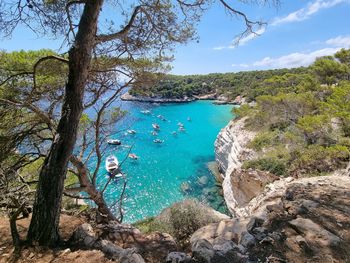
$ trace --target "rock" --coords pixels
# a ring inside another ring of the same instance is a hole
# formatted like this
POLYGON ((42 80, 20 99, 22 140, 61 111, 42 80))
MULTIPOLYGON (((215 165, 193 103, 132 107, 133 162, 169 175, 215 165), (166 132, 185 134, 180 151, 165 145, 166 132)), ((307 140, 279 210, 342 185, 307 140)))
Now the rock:
POLYGON ((196 240, 192 245, 192 254, 194 259, 200 262, 207 263, 211 263, 214 256, 215 252, 211 243, 208 241, 204 239, 199 239, 201 240, 196 240))
POLYGON ((253 235, 248 232, 243 232, 240 239, 239 243, 243 246, 247 248, 249 248, 255 245, 256 241, 253 235))
POLYGON ((291 225, 297 229, 299 233, 303 233, 304 236, 306 240, 310 240, 314 242, 318 243, 323 246, 336 246, 340 243, 340 238, 330 232, 314 222, 312 220, 304 218, 298 218, 289 222, 291 225))
POLYGON ((76 245, 78 245, 89 248, 89 247, 93 247, 96 241, 97 241, 97 237, 91 225, 86 223, 80 225, 73 233, 71 240, 71 242, 75 244, 76 245))
POLYGON ((264 220, 264 219, 256 217, 253 216, 248 223, 246 227, 248 232, 252 233, 252 231, 255 227, 259 227, 263 224, 264 220))
POLYGON ((226 241, 226 242, 220 245, 213 246, 214 250, 214 255, 211 261, 212 262, 223 263, 227 263, 238 262, 241 260, 242 256, 239 252, 240 250, 236 244, 233 243, 235 242, 230 241, 226 241))
POLYGON ((242 220, 233 219, 229 220, 223 220, 217 223, 213 223, 201 228, 194 233, 191 237, 190 241, 192 245, 199 240, 204 239, 208 241, 212 244, 218 244, 223 243, 223 240, 228 241, 233 241, 238 242, 239 238, 242 232, 246 230, 245 225, 247 224, 247 220, 242 220))
POLYGON ((185 193, 189 193, 187 192, 191 191, 191 188, 189 183, 187 182, 183 182, 181 185, 181 190, 185 193))
POLYGON ((132 249, 124 249, 120 255, 119 258, 119 262, 122 263, 145 263, 145 262, 141 255, 137 253, 132 249))
POLYGON ((252 230, 252 233, 257 240, 260 241, 264 239, 267 235, 267 229, 263 227, 257 227, 252 230))
POLYGON ((207 185, 209 180, 210 179, 206 176, 202 176, 198 179, 198 183, 201 185, 207 185))
POLYGON ((170 253, 169 253, 166 259, 166 263, 187 263, 191 262, 191 257, 186 254, 182 252, 172 252, 170 253))

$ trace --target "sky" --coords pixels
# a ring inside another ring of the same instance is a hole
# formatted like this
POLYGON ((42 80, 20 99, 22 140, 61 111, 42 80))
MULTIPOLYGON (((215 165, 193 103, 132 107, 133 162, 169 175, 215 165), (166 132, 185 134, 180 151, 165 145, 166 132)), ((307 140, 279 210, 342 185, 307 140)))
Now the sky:
MULTIPOLYGON (((244 24, 242 20, 229 16, 220 4, 214 4, 204 14, 198 28, 199 41, 194 41, 182 46, 177 46, 174 54, 175 58, 171 73, 184 75, 193 74, 203 74, 221 72, 232 72, 281 68, 289 68, 309 65, 318 57, 333 54, 341 48, 350 48, 350 0, 284 0, 278 7, 272 6, 247 5, 239 4, 238 8, 246 13, 251 20, 262 20, 267 22, 266 26, 256 30, 259 35, 249 35, 241 39, 239 44, 235 45, 236 36, 244 30, 244 24)), ((0 48, 9 51, 23 49, 31 49, 50 48, 56 50, 60 47, 60 41, 35 36, 30 31, 20 28, 14 32, 11 39, 0 39, 0 48)), ((232 0, 227 2, 238 3, 232 0)))

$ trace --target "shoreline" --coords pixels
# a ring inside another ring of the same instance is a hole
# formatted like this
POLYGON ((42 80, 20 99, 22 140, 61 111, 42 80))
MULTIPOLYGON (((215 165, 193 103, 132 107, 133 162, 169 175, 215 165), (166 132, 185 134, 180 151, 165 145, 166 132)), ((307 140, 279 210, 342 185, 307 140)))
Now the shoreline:
POLYGON ((244 98, 240 97, 242 96, 238 96, 232 101, 228 101, 227 99, 223 99, 219 97, 218 96, 217 98, 215 93, 211 94, 207 94, 199 96, 187 97, 187 96, 183 98, 167 98, 157 97, 137 96, 131 95, 131 94, 127 92, 122 95, 121 96, 121 100, 124 101, 134 101, 148 103, 184 103, 191 102, 199 100, 213 100, 213 104, 220 105, 240 105, 244 103, 244 98))

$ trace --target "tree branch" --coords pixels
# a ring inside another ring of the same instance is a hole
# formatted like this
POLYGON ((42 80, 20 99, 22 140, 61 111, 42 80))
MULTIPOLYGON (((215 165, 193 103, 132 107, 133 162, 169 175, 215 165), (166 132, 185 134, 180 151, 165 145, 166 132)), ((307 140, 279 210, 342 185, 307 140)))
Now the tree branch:
POLYGON ((97 35, 96 38, 96 42, 99 43, 110 41, 116 39, 121 39, 125 37, 131 28, 139 12, 143 11, 141 4, 140 6, 135 7, 135 8, 129 21, 127 25, 121 30, 115 33, 109 34, 105 34, 97 35))

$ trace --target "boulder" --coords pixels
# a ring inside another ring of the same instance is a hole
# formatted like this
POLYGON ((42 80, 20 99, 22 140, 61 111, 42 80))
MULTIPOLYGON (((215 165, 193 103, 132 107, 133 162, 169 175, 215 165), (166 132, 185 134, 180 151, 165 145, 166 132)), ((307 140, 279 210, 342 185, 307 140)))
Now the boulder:
POLYGON ((196 240, 192 245, 192 249, 191 247, 193 258, 196 260, 203 263, 211 263, 215 253, 214 249, 211 243, 208 241, 204 239, 198 239, 200 240, 196 240))
POLYGON ((169 253, 166 259, 166 263, 190 263, 192 261, 191 257, 186 254, 182 252, 172 252, 170 253, 169 253))

